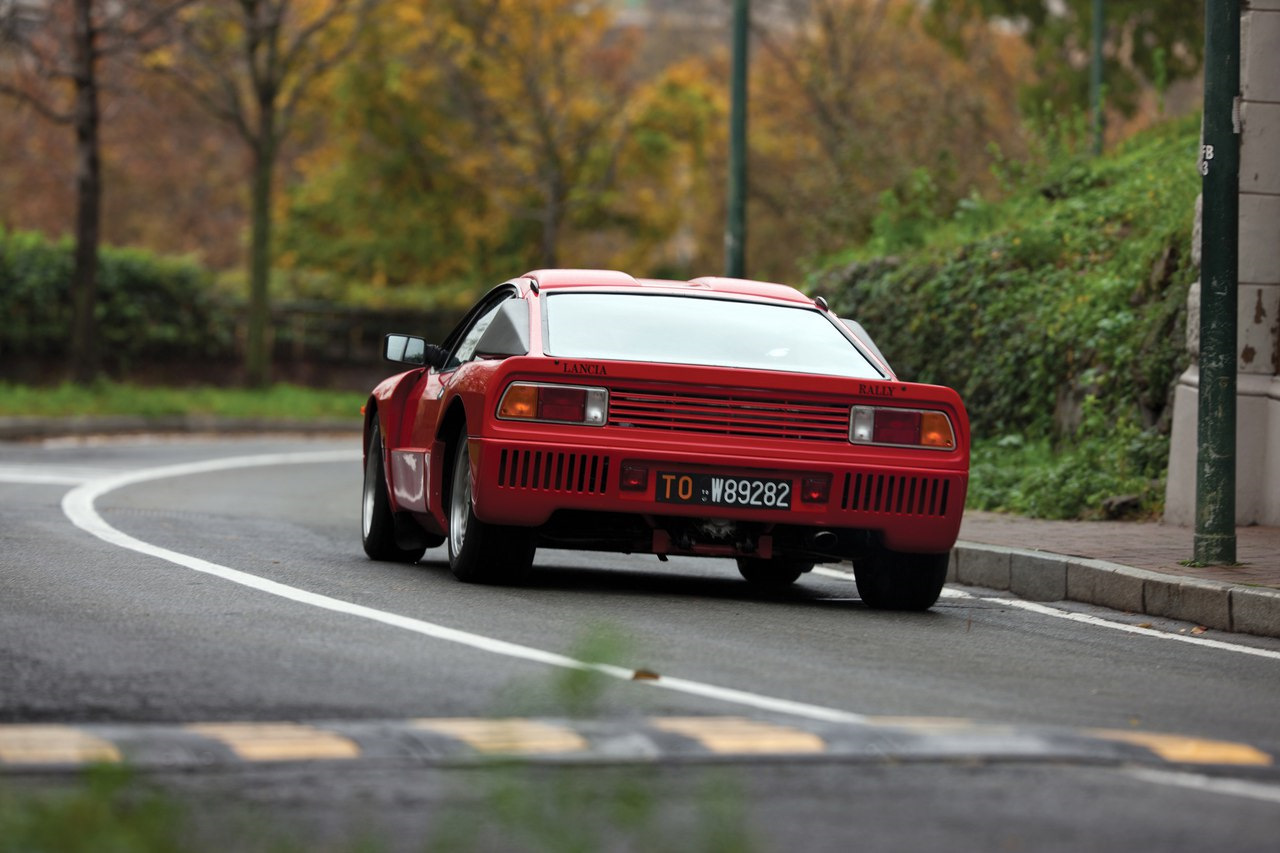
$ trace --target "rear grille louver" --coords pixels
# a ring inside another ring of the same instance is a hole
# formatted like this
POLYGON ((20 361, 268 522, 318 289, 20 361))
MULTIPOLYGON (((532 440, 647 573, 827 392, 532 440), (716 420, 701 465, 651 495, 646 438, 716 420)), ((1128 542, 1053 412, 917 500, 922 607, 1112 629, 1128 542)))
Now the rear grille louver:
POLYGON ((879 474, 847 473, 844 478, 842 508, 851 511, 942 517, 946 515, 950 488, 950 479, 879 474))
POLYGON ((849 432, 849 403, 802 399, 779 399, 749 395, 728 390, 718 393, 613 388, 609 392, 609 425, 616 427, 734 436, 847 443, 849 432))
POLYGON ((500 456, 498 483, 500 487, 591 494, 604 494, 608 485, 609 459, 598 455, 540 451, 502 449, 500 456))

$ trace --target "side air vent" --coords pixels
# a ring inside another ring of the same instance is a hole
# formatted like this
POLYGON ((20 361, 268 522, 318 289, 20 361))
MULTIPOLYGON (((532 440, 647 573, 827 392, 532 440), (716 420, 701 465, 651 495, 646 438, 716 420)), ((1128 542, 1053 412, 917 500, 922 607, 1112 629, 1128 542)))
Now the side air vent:
POLYGON ((604 494, 607 488, 609 463, 608 458, 589 454, 573 454, 539 451, 502 449, 498 477, 500 487, 576 493, 604 494))
POLYGON ((843 490, 842 508, 852 511, 941 517, 947 514, 950 480, 942 478, 931 478, 865 473, 845 474, 843 490))

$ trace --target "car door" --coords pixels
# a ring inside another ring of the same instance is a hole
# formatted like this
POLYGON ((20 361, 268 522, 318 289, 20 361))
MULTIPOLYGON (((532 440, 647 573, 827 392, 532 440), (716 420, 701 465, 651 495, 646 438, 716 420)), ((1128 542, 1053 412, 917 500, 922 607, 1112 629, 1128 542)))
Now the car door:
POLYGON ((431 367, 420 377, 410 399, 412 423, 407 430, 413 460, 403 460, 416 469, 410 475, 414 481, 413 486, 396 492, 403 508, 421 511, 438 508, 440 479, 433 471, 434 466, 445 464, 444 458, 436 459, 436 455, 443 453, 443 442, 449 437, 438 434, 450 388, 463 368, 474 358, 477 344, 503 304, 520 293, 514 285, 504 285, 490 292, 469 312, 442 345, 449 355, 441 367, 431 367))

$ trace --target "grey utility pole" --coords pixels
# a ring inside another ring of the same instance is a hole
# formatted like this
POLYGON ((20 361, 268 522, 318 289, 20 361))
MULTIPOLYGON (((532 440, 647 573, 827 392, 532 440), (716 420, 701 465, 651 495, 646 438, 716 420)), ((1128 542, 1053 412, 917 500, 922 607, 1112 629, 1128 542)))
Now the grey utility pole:
POLYGON ((747 68, 749 0, 735 0, 733 16, 729 178, 725 247, 726 253, 725 276, 740 278, 745 277, 745 249, 746 227, 745 205, 747 174, 747 68))
POLYGON ((1206 0, 1206 23, 1203 139, 1199 162, 1202 179, 1202 243, 1196 504, 1194 560, 1202 564, 1235 564, 1237 374, 1236 363, 1238 280, 1239 143, 1237 106, 1240 92, 1240 0, 1206 0))

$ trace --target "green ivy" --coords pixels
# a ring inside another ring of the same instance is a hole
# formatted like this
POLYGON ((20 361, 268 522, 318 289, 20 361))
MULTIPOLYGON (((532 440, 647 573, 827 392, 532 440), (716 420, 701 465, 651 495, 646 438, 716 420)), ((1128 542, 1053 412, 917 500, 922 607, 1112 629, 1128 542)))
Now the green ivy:
POLYGON ((1185 365, 1185 293, 1197 274, 1190 261, 1191 229, 1199 176, 1194 168, 1199 125, 1195 117, 1158 127, 1103 158, 1089 159, 1067 150, 1037 169, 1022 168, 1009 198, 997 204, 970 197, 951 221, 930 223, 921 237, 896 219, 904 210, 902 197, 887 202, 882 237, 851 258, 827 266, 814 275, 810 289, 825 294, 837 312, 857 319, 872 333, 901 378, 955 387, 970 411, 975 441, 971 505, 1059 517, 1095 515, 1105 497, 1139 493, 1148 512, 1158 508, 1167 450, 1173 383, 1185 365), (892 244, 904 254, 887 256, 882 250, 892 244))

